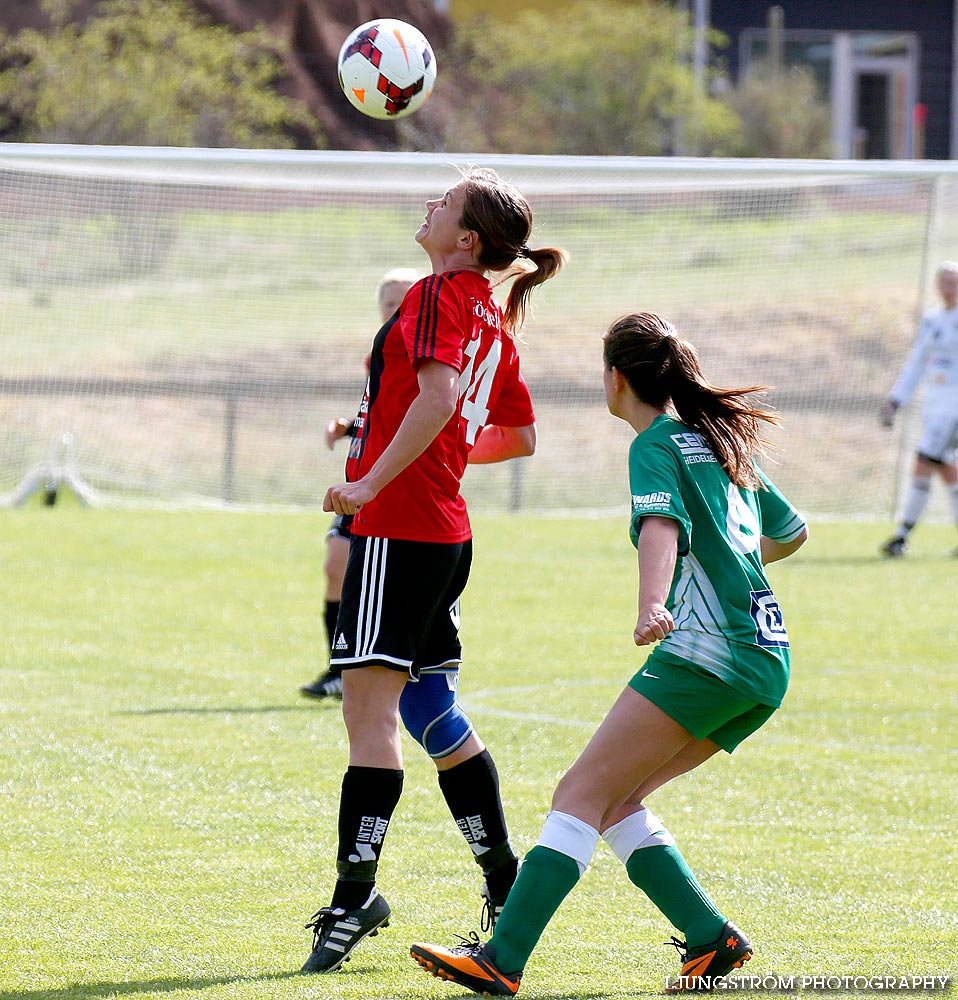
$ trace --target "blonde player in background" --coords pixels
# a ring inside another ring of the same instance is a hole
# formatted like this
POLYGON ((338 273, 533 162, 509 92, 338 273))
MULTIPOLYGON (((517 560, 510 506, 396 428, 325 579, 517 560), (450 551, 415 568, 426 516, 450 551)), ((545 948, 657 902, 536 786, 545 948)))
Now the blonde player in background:
POLYGON ((932 478, 937 472, 948 489, 953 520, 958 527, 958 467, 954 458, 958 443, 958 262, 943 262, 936 273, 936 286, 944 307, 927 313, 922 319, 912 350, 880 412, 882 425, 890 428, 900 407, 908 403, 919 384, 924 387, 923 425, 910 484, 903 502, 895 534, 880 549, 887 557, 900 557, 906 552, 908 536, 919 521, 928 503, 932 478))
MULTIPOLYGON (((338 615, 343 582, 349 551, 352 516, 336 515, 327 534, 327 550, 324 568, 326 580, 324 619, 328 651, 332 648, 333 636, 338 615)), ((378 283, 376 293, 381 322, 385 323, 398 309, 408 289, 422 276, 413 268, 396 268, 387 272, 378 283)), ((313 681, 298 688, 303 696, 319 700, 329 697, 342 698, 342 678, 340 669, 329 667, 313 681)), ((354 436, 356 419, 338 417, 330 421, 325 432, 326 445, 331 451, 340 438, 354 436)), ((365 364, 368 370, 368 356, 365 364)))

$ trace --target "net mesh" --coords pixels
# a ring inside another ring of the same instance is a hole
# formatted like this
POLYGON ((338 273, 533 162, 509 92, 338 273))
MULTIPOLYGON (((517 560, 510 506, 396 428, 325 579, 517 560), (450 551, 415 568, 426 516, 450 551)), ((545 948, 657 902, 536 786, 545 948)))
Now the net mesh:
MULTIPOLYGON (((322 433, 330 417, 354 415, 363 389, 365 356, 377 325, 376 284, 393 267, 428 267, 412 236, 424 215, 423 203, 455 182, 458 158, 415 154, 284 153, 0 146, 0 496, 14 504, 49 482, 67 482, 91 502, 120 505, 319 505, 327 486, 341 478, 345 449, 327 450, 322 433)), ((626 454, 632 431, 606 413, 601 388, 601 335, 615 317, 638 308, 665 313, 698 349, 707 375, 719 385, 766 384, 783 421, 767 471, 809 515, 888 517, 895 505, 919 425, 912 406, 893 434, 879 428, 876 414, 910 345, 919 311, 933 305, 933 268, 958 252, 949 240, 958 214, 958 175, 947 165, 790 163, 598 158, 472 157, 514 181, 533 204, 537 227, 530 245, 562 245, 572 256, 568 269, 535 292, 520 351, 539 417, 539 451, 531 459, 469 469, 463 489, 473 509, 620 510, 627 501, 626 454)))

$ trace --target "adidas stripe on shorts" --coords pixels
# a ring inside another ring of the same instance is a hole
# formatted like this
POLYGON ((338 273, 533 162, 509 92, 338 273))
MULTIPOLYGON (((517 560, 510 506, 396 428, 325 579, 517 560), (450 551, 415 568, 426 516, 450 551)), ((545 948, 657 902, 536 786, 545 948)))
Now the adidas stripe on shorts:
POLYGON ((332 641, 331 662, 339 670, 379 664, 418 677, 420 670, 456 665, 462 660, 459 636, 459 598, 468 580, 473 543, 443 544, 352 535, 336 631, 332 641))

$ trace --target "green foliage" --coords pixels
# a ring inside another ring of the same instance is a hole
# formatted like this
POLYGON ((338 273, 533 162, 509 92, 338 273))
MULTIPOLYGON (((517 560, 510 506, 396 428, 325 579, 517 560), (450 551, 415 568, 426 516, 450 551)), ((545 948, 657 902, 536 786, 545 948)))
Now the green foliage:
POLYGON ((216 147, 288 147, 293 133, 308 136, 311 145, 324 145, 316 120, 299 104, 277 94, 274 86, 282 71, 276 41, 262 28, 244 33, 202 22, 194 6, 182 0, 101 0, 90 19, 82 24, 69 22, 70 3, 47 5, 54 18, 50 31, 23 30, 0 44, 0 124, 25 141, 216 147))
POLYGON ((821 99, 812 69, 804 66, 794 66, 777 70, 766 61, 754 65, 730 96, 729 103, 742 120, 742 143, 735 153, 745 156, 803 158, 826 158, 830 155, 831 137, 831 118, 828 106, 821 99))
POLYGON ((623 5, 607 0, 581 0, 544 13, 527 9, 508 21, 479 17, 459 27, 451 59, 469 82, 463 107, 451 129, 451 138, 460 148, 518 153, 656 155, 690 147, 716 153, 729 150, 737 135, 737 121, 727 105, 697 92, 690 65, 693 36, 687 19, 669 5, 652 0, 623 5))
MULTIPOLYGON (((0 837, 6 853, 0 872, 0 994, 7 1000, 379 1000, 385 998, 452 1000, 463 993, 424 975, 405 955, 412 940, 451 942, 479 921, 481 873, 451 821, 425 756, 405 736, 406 783, 380 868, 381 885, 395 912, 389 929, 364 943, 340 973, 308 979, 294 975, 310 948, 304 922, 328 897, 335 870, 336 803, 347 756, 340 704, 307 703, 295 689, 321 669, 323 516, 238 513, 140 513, 75 509, 58 505, 0 512, 0 557, 9 574, 0 619, 4 640, 0 674, 0 837)), ((784 708, 730 758, 723 754, 656 793, 653 808, 667 823, 707 890, 750 937, 757 951, 743 974, 839 976, 953 974, 958 942, 953 785, 958 681, 952 528, 923 524, 906 559, 882 560, 876 552, 887 525, 814 524, 810 541, 795 557, 770 568, 793 643, 793 680, 784 708)), ((463 702, 497 760, 513 844, 523 854, 535 843, 554 787, 645 654, 631 644, 637 574, 622 512, 617 520, 476 519, 476 565, 463 604, 463 702)), ((667 923, 625 878, 605 844, 551 924, 527 969, 521 997, 625 1000, 657 995, 678 967, 667 923)), ((828 991, 833 999, 878 1000, 882 992, 828 991)))

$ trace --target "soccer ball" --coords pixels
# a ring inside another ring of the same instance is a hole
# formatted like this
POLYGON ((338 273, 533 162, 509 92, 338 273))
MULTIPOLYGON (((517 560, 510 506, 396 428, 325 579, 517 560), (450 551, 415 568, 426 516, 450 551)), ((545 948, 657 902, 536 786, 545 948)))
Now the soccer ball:
POLYGON ((366 115, 378 119, 394 119, 404 117, 419 109, 431 93, 436 77, 435 56, 427 40, 419 30, 405 22, 393 19, 378 19, 360 25, 348 36, 339 53, 338 70, 340 85, 351 104, 366 115))

